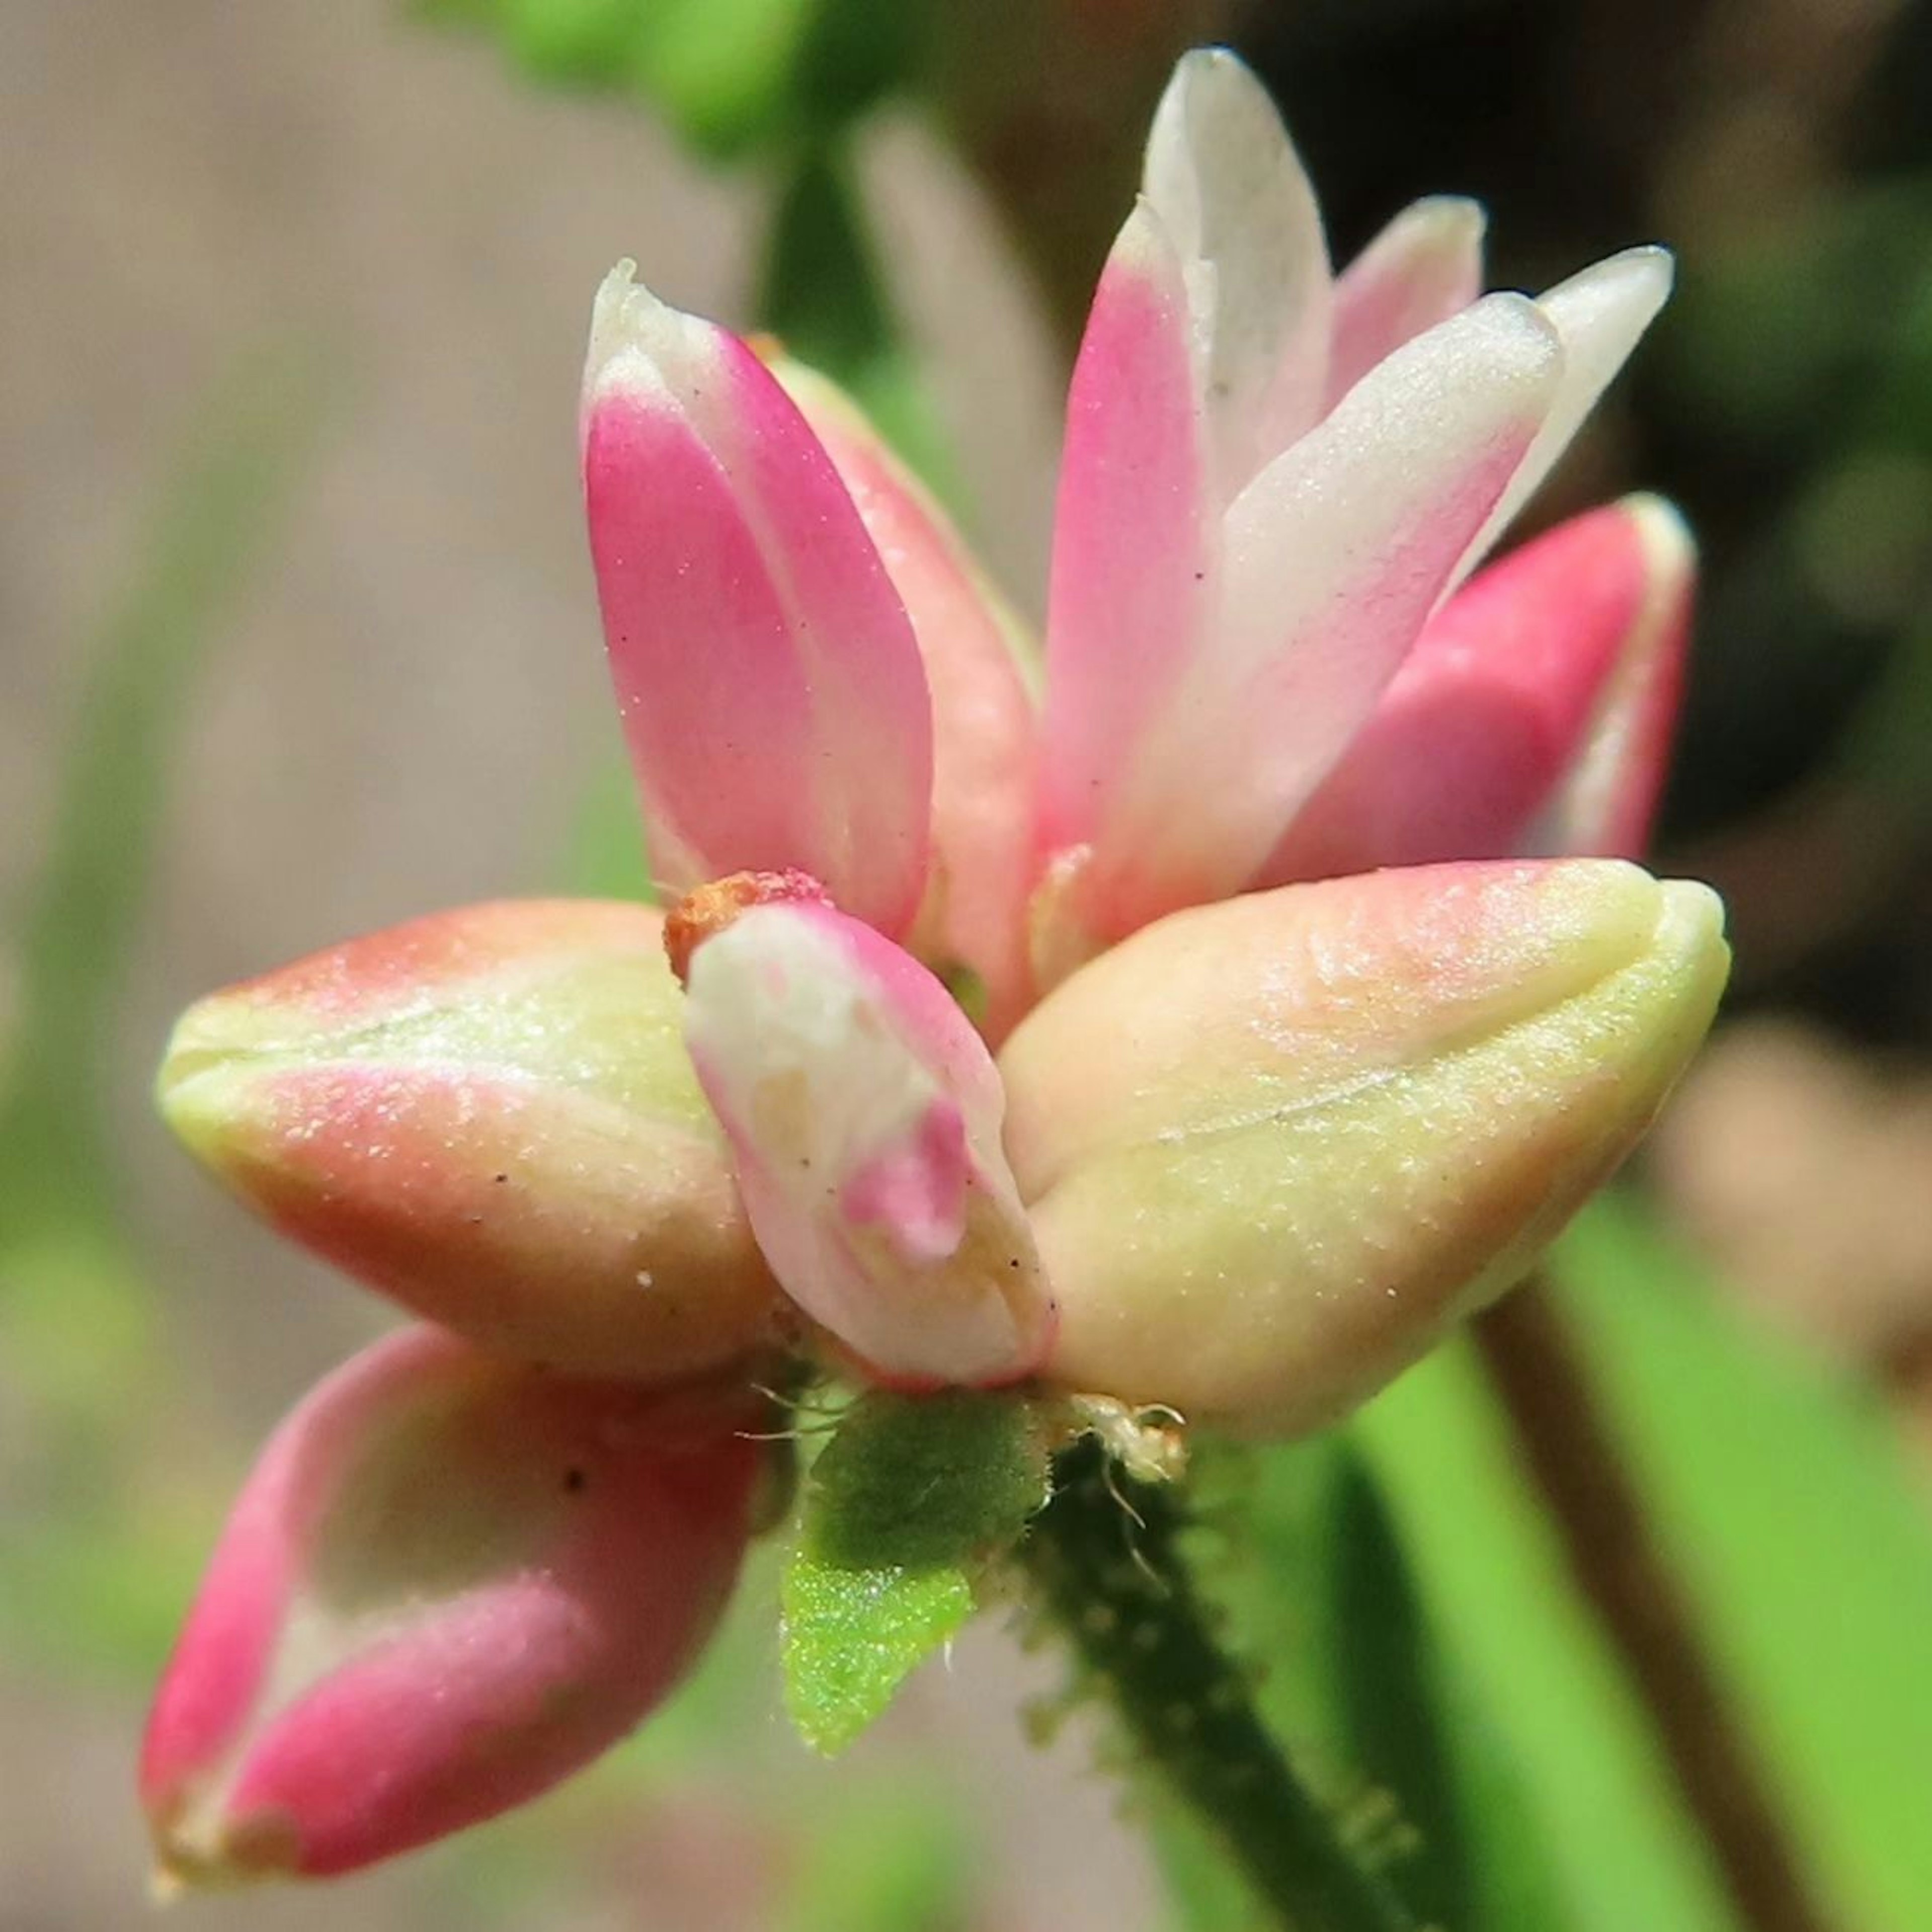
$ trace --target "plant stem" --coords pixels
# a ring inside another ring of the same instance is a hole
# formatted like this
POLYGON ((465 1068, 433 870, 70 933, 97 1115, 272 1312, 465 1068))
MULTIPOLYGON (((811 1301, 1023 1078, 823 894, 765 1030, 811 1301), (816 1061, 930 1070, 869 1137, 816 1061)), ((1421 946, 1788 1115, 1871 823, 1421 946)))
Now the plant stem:
POLYGON ((1032 1526, 1020 1554, 1041 1600, 1076 1650, 1093 1684, 1108 1696, 1139 1759, 1154 1766, 1230 1854, 1277 1925, 1298 1932, 1415 1932, 1414 1922, 1392 1889, 1352 1856, 1328 1814, 1300 1781, 1256 1710, 1247 1676, 1216 1642, 1178 1544, 1187 1516, 1176 1486, 1138 1481, 1110 1463, 1100 1443, 1089 1438, 1063 1453, 1056 1466, 1054 1498, 1032 1526))
POLYGON ((1698 1826, 1742 1922, 1761 1932, 1824 1932, 1830 1921, 1813 1898, 1804 1865, 1767 1793, 1750 1742, 1737 1729, 1669 1564, 1656 1545, 1646 1514, 1558 1310, 1540 1282, 1531 1282, 1486 1313, 1474 1326, 1489 1377, 1514 1428, 1529 1474, 1543 1493, 1576 1585, 1592 1604, 1640 1696, 1690 1814, 1698 1826))

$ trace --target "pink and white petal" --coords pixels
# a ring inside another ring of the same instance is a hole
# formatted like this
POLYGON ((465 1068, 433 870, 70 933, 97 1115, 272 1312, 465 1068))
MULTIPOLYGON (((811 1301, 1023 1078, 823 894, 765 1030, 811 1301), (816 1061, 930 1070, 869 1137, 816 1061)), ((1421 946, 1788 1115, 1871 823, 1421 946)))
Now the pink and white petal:
POLYGON ((1049 852, 1084 844, 1112 807, 1112 791, 1161 716, 1174 686, 1204 640, 1210 622, 1219 506, 1212 499, 1196 350, 1180 262, 1160 218, 1144 201, 1125 225, 1104 269, 1071 381, 1055 520, 1051 575, 1040 807, 1042 844, 1049 852))
POLYGON ((1565 352, 1562 387, 1538 437, 1466 561, 1466 570, 1481 560, 1565 453, 1580 429, 1669 298, 1674 278, 1674 260, 1667 249, 1652 245, 1630 248, 1594 265, 1537 297, 1538 305, 1557 328, 1565 352))
POLYGON ((969 966, 986 988, 988 1031, 996 1038, 1016 1020, 1024 1000, 1024 905, 1030 881, 1039 723, 1022 669, 1032 647, 1018 618, 982 574, 950 519, 836 385, 803 365, 783 358, 772 366, 835 464, 910 617, 932 695, 934 743, 931 874, 919 933, 930 956, 969 966))
POLYGON ((1226 49, 1201 49, 1183 56, 1157 109, 1146 152, 1142 191, 1174 242, 1181 262, 1198 346, 1208 435, 1219 495, 1225 504, 1321 414, 1326 388, 1331 280, 1326 243, 1313 188, 1268 93, 1243 63, 1226 49))
MULTIPOLYGON (((1689 550, 1667 540, 1676 518, 1651 500, 1634 499, 1574 518, 1480 572, 1436 613, 1346 754, 1296 817, 1256 882, 1264 886, 1449 860, 1502 857, 1521 850, 1565 773, 1577 764, 1594 723, 1624 688, 1648 689, 1670 611, 1680 635, 1689 550)), ((1546 849, 1608 852, 1563 836, 1546 849)))
POLYGON ((1328 388, 1328 406, 1332 407, 1364 374, 1402 345, 1474 303, 1482 292, 1483 248, 1486 218, 1481 204, 1463 197, 1440 196, 1420 200, 1397 214, 1361 251, 1336 280, 1328 388))
POLYGON ((743 1433, 758 1412, 746 1394, 689 1389, 674 1396, 505 1362, 428 1326, 380 1342, 315 1389, 278 1430, 232 1512, 158 1694, 142 1746, 140 1781, 165 1876, 178 1882, 224 1882, 290 1871, 329 1876, 404 1851, 530 1798, 616 1741, 669 1690, 714 1624, 746 1548, 760 1456, 743 1433))
POLYGON ((738 870, 807 870, 856 914, 891 933, 908 928, 923 893, 932 761, 931 704, 910 622, 832 464, 781 386, 746 345, 721 328, 670 309, 634 281, 629 262, 608 277, 598 297, 585 380, 582 431, 586 507, 610 660, 659 878, 679 890, 738 870))
POLYGON ((1646 593, 1592 718, 1586 742, 1535 828, 1521 842, 1531 852, 1628 856, 1640 854, 1647 844, 1665 776, 1670 745, 1680 704, 1696 572, 1695 544, 1682 518, 1669 502, 1642 495, 1620 505, 1643 549, 1646 593))
POLYGON ((1263 472, 1228 513, 1221 606, 1214 646, 1164 703, 1158 730, 1132 752, 1131 790, 1100 832, 1082 889, 1082 915, 1093 932, 1117 938, 1166 913, 1242 890, 1378 700, 1538 431, 1559 382, 1563 356, 1553 328, 1524 297, 1492 296, 1399 350, 1359 384, 1324 422, 1263 472))
POLYGON ((868 927, 829 907, 797 902, 758 905, 698 946, 690 962, 686 1030, 694 1064, 734 1150, 746 1210, 772 1270, 794 1300, 882 1382, 901 1388, 998 1385, 1031 1374, 1050 1344, 1056 1314, 1001 1145, 1004 1093, 988 1050, 946 990, 925 968, 868 927))

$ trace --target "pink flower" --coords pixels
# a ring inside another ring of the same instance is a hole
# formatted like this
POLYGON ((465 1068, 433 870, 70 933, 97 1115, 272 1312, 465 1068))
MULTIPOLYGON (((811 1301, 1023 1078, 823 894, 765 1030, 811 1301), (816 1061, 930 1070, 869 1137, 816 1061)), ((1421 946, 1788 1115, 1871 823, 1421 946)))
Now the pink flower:
POLYGON ((206 1000, 184 1018, 161 1076, 164 1108, 206 1163, 279 1227, 466 1341, 416 1336, 325 1384, 270 1447, 225 1540, 157 1712, 146 1784, 170 1869, 338 1869, 489 1814, 579 1762, 649 1707, 697 1637, 748 1532, 740 1388, 764 1357, 797 1350, 901 1390, 1022 1384, 1173 1406, 1196 1422, 1272 1434, 1316 1426, 1370 1394, 1461 1316, 1509 1285, 1640 1136, 1709 1022, 1727 964, 1715 900, 1611 856, 1640 847, 1659 786, 1690 603, 1690 548, 1672 513, 1641 498, 1583 516, 1472 575, 1664 299, 1668 259, 1636 250, 1542 296, 1479 296, 1480 215, 1466 202, 1420 202, 1334 277, 1311 190, 1265 95, 1230 55, 1184 60, 1154 124, 1142 196, 1107 263, 1072 383, 1043 662, 940 512, 830 384, 611 275, 597 298, 580 423, 590 541, 618 699, 668 912, 554 903, 469 908, 356 942, 206 1000), (455 1457, 475 1546, 426 1594, 409 1583, 419 1549, 366 1498, 455 1457), (504 1449, 527 1412, 545 1470, 604 1444, 596 1496, 570 1508, 504 1449), (710 1530, 654 1501, 696 1432, 695 1480, 710 1530), (368 1616, 332 1592, 339 1537, 381 1580, 368 1616), (446 1381, 481 1406, 455 1410, 399 1430, 392 1414, 446 1381), (608 1495, 638 1502, 622 1523, 584 1529, 608 1495), (612 1379, 569 1384, 514 1360, 612 1379))
POLYGON ((165 1877, 178 1882, 340 1873, 408 1849, 529 1798, 624 1735, 673 1686, 716 1622, 744 1552, 760 1454, 740 1432, 756 1408, 748 1400, 701 1401, 566 1376, 485 1357, 446 1332, 418 1327, 371 1348, 320 1384, 281 1425, 238 1500, 159 1691, 144 1743, 140 1779, 165 1877))

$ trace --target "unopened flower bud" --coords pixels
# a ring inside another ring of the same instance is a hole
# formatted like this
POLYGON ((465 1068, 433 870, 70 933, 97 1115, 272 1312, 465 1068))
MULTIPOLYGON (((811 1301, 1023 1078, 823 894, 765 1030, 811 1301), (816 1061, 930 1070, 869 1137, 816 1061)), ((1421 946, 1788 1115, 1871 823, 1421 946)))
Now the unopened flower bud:
POLYGON ((1078 1390, 1172 1406, 1188 1417, 1256 1433, 1294 1433, 1330 1421, 1426 1352, 1452 1324, 1514 1282, 1640 1136, 1708 1025, 1728 969, 1719 903, 1709 892, 1611 860, 1446 866, 1286 888, 1170 917, 1081 969, 1026 1020, 1004 1049, 1008 1150, 1062 1314, 1047 1377, 1078 1390))
POLYGON ((493 1816, 544 1790, 623 1736, 664 1696, 704 1643, 730 1591, 746 1544, 761 1460, 747 1397, 693 1390, 673 1395, 560 1376, 487 1357, 442 1330, 421 1327, 388 1339, 326 1380, 282 1424, 238 1499, 161 1686, 145 1738, 140 1780, 164 1884, 221 1884, 274 1876, 326 1876, 364 1866, 493 1816))
POLYGON ((160 1103, 176 1131, 221 1180, 284 1232, 413 1310, 494 1348, 566 1367, 662 1381, 716 1367, 769 1340, 782 1306, 742 1214, 724 1148, 682 1046, 681 997, 664 955, 660 916, 641 906, 589 902, 502 902, 433 916, 350 943, 203 1000, 177 1028, 160 1076, 160 1103))
POLYGON ((1054 1324, 1053 1304, 1000 1143, 1004 1101, 997 1071, 983 1042, 944 987, 922 964, 871 928, 827 905, 798 902, 756 904, 696 948, 690 962, 686 1030, 699 1075, 734 1147, 746 1208, 775 1273, 790 1297, 880 1381, 902 1388, 998 1385, 1028 1376, 1046 1354, 1054 1324))

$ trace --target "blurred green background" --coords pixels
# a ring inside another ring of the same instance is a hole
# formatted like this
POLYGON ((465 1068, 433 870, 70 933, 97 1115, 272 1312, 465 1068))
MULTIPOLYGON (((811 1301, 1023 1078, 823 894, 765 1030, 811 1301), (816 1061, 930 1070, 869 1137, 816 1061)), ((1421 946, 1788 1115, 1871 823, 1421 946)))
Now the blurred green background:
MULTIPOLYGON (((784 332, 850 379, 954 501, 1023 606, 1039 609, 1067 334, 1128 194, 1147 109, 1178 45, 1226 37, 1276 90, 1322 192, 1338 258, 1415 194, 1456 190, 1489 202, 1495 280, 1534 288, 1631 240, 1679 250, 1679 296, 1537 516, 1642 484, 1677 496, 1706 543, 1708 585, 1663 858, 1726 891, 1740 961, 1729 1022, 1629 1190, 1586 1222, 1560 1259, 1564 1312, 1800 1867, 1813 1922, 1870 1932, 1932 1925, 1932 1844, 1920 1792, 1932 1739, 1932 5, 1888 0, 440 0, 425 8, 16 0, 0 10, 0 230, 10 241, 0 384, 0 1932, 94 1932, 146 1919, 130 1767, 142 1698, 252 1444, 302 1388, 385 1318, 218 1201, 148 1121, 146 1083, 172 1012, 202 990, 352 932, 466 898, 631 879, 618 763, 578 519, 572 423, 589 295, 620 253, 680 304, 784 332)), ((1563 1561, 1472 1352, 1457 1349, 1403 1382, 1342 1442, 1264 1458, 1208 1456, 1202 1553, 1278 1717, 1365 1846, 1460 1928, 1744 1927, 1678 1797, 1651 1720, 1563 1561)), ((848 1760, 812 1763, 776 1717, 770 1579, 759 1572, 703 1678, 633 1748, 531 1814, 340 1891, 177 1907, 188 1925, 443 1925, 876 1932, 1239 1926, 1243 1912, 1144 1793, 1121 1816, 1090 1712, 1063 1708, 1058 1665, 985 1619, 848 1760)))

